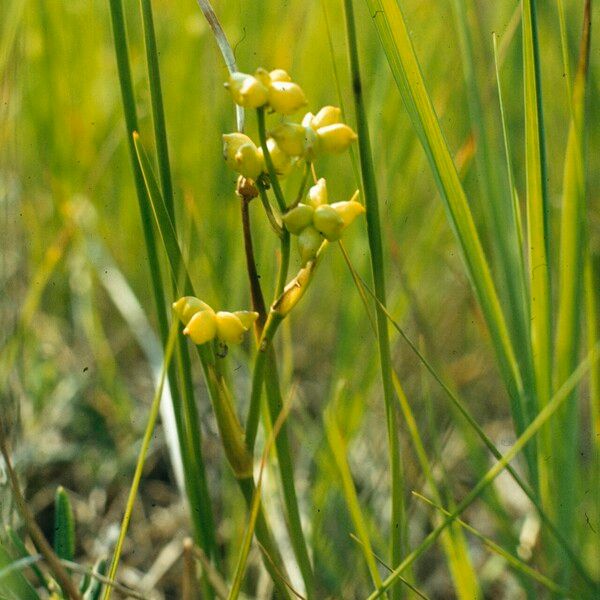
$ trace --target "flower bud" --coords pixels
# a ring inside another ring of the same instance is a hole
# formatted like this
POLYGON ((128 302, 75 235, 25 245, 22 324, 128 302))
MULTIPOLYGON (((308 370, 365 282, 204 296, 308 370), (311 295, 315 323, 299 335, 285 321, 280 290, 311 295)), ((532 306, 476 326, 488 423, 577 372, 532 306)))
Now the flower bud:
POLYGON ((246 108, 258 108, 264 106, 268 100, 268 87, 256 77, 244 73, 236 72, 231 74, 228 81, 225 86, 230 92, 235 103, 246 108))
POLYGON ((349 226, 355 219, 359 215, 365 213, 365 207, 360 203, 354 200, 339 202, 330 205, 332 209, 334 209, 343 221, 345 227, 349 226))
POLYGON ((215 337, 217 330, 217 322, 215 313, 211 310, 202 310, 194 314, 183 331, 196 345, 200 345, 210 341, 215 337))
POLYGON ((247 178, 255 180, 262 172, 264 168, 263 158, 254 144, 251 143, 240 146, 235 156, 236 165, 235 170, 242 175, 247 178))
POLYGON ((274 81, 269 88, 268 93, 268 102, 273 111, 285 115, 289 115, 295 112, 308 103, 303 91, 298 85, 290 81, 274 81))
POLYGON ((314 185, 309 189, 307 199, 307 203, 314 208, 320 205, 328 203, 328 194, 327 190, 326 181, 324 178, 320 178, 315 185, 314 185))
POLYGON ((356 133, 352 129, 346 125, 341 123, 337 123, 321 127, 317 131, 317 135, 320 151, 334 153, 340 153, 346 150, 357 137, 356 133))
POLYGON ((298 238, 298 247, 301 259, 301 263, 303 267, 310 261, 315 258, 323 240, 319 232, 313 226, 308 226, 299 233, 298 238))
POLYGON ((243 334, 247 329, 238 316, 230 312, 222 311, 216 312, 216 334, 219 339, 228 344, 237 344, 241 343, 243 334))
POLYGON ((338 213, 333 206, 326 204, 322 204, 315 209, 313 219, 313 224, 316 230, 320 232, 328 241, 336 241, 340 239, 344 226, 344 222, 342 218, 338 213))
POLYGON ((252 145, 253 143, 249 137, 241 133, 232 133, 222 135, 223 147, 223 156, 228 167, 235 171, 238 170, 236 158, 236 155, 241 146, 246 145, 252 145))
POLYGON ((313 207, 306 204, 300 203, 298 205, 290 210, 285 214, 282 217, 283 222, 290 233, 297 235, 304 229, 312 223, 314 211, 313 207))
POLYGON ((319 112, 311 118, 310 125, 315 131, 322 127, 340 123, 341 119, 341 112, 340 108, 332 106, 325 106, 319 110, 319 112))
MULTIPOLYGON (((289 154, 288 154, 282 150, 273 138, 268 138, 267 145, 276 173, 279 177, 284 177, 288 175, 292 168, 292 161, 289 154)), ((265 163, 262 148, 259 146, 258 151, 264 166, 265 163)), ((266 166, 262 168, 266 170, 266 166)))
POLYGON ((172 304, 173 311, 183 324, 187 325, 193 316, 197 313, 202 311, 206 311, 214 313, 213 309, 207 304, 195 297, 191 296, 187 296, 181 298, 172 304))
POLYGON ((316 135, 313 130, 296 123, 282 123, 275 128, 271 133, 271 135, 281 150, 291 156, 305 156, 311 154, 316 141, 316 135))
POLYGON ((260 67, 255 70, 254 77, 268 89, 272 82, 271 76, 267 70, 261 67, 260 67))
POLYGON ((259 315, 256 311, 235 311, 233 314, 238 318, 247 331, 254 323, 257 319, 259 315))
POLYGON ((291 78, 285 70, 281 69, 276 69, 271 71, 269 75, 272 82, 290 82, 291 78))

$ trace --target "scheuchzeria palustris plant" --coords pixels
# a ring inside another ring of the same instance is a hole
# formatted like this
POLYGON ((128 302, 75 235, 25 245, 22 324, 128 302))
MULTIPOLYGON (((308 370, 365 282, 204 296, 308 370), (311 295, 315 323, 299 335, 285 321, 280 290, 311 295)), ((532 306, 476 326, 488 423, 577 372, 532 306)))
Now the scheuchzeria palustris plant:
MULTIPOLYGON (((227 165, 242 177, 237 186, 247 196, 256 197, 260 191, 274 187, 280 215, 267 214, 279 236, 285 230, 296 237, 302 268, 312 267, 326 242, 338 241, 347 227, 366 209, 358 200, 358 190, 350 200, 329 203, 326 179, 320 177, 304 195, 304 181, 298 198, 289 204, 281 199, 279 181, 301 166, 314 173, 313 161, 321 155, 343 153, 358 137, 348 125, 341 122, 341 110, 333 106, 325 106, 316 113, 307 113, 300 123, 285 121, 275 126, 268 137, 257 144, 247 135, 239 132, 223 134, 223 155, 227 165)), ((235 103, 244 108, 257 110, 259 121, 264 123, 264 110, 286 116, 297 112, 308 103, 303 91, 283 69, 277 69, 269 72, 259 67, 253 75, 238 72, 231 74, 226 86, 235 103)), ((248 331, 259 316, 255 311, 216 312, 205 303, 195 297, 183 297, 173 304, 174 311, 185 325, 184 333, 197 345, 216 340, 223 344, 240 344, 244 332, 248 331)), ((280 296, 271 308, 284 317, 292 306, 280 296)), ((298 276, 287 289, 291 300, 298 283, 298 276)), ((273 210, 269 204, 266 212, 273 210)))

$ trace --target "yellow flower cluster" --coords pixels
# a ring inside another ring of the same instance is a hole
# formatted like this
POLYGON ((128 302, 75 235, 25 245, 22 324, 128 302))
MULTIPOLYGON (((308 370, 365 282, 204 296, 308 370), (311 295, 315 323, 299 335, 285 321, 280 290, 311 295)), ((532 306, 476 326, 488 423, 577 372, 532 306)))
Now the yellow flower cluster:
POLYGON ((351 200, 329 204, 326 180, 321 177, 315 185, 310 188, 305 202, 299 204, 283 215, 283 221, 287 229, 293 234, 298 236, 298 247, 303 267, 315 257, 324 237, 329 241, 335 241, 339 240, 343 232, 355 219, 359 215, 365 212, 364 206, 355 200, 358 196, 358 190, 351 200))
MULTIPOLYGON (((331 106, 325 106, 315 114, 308 112, 300 123, 284 122, 275 127, 267 141, 267 145, 277 176, 284 177, 289 174, 293 166, 301 159, 312 161, 320 154, 329 153, 340 153, 346 150, 357 137, 356 133, 348 126, 341 122, 341 112, 339 108, 331 106)), ((258 68, 253 75, 237 72, 231 74, 225 86, 230 92, 235 103, 242 107, 262 109, 267 108, 282 115, 291 115, 307 104, 306 98, 300 86, 293 82, 286 71, 279 69, 269 72, 262 68, 258 68)), ((223 134, 223 154, 228 167, 250 180, 256 180, 267 170, 262 148, 242 133, 223 134)))
POLYGON ((244 333, 249 330, 258 317, 258 313, 251 311, 240 311, 232 312, 222 311, 216 312, 206 303, 193 296, 187 296, 179 299, 173 305, 174 312, 185 326, 183 333, 189 336, 195 344, 199 345, 209 342, 216 338, 227 344, 240 344, 244 333))
POLYGON ((259 108, 268 106, 275 112, 285 115, 292 114, 307 104, 303 90, 296 83, 292 82, 288 73, 282 69, 278 69, 268 72, 262 68, 258 68, 253 75, 237 72, 231 74, 229 80, 225 85, 232 95, 235 103, 246 108, 259 108))

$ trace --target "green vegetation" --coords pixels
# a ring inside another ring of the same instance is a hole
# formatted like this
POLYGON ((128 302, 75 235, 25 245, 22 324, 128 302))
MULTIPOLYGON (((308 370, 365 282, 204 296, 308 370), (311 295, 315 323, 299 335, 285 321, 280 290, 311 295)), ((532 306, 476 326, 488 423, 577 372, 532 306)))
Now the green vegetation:
POLYGON ((0 599, 219 598, 600 598, 600 376, 598 192, 600 182, 597 7, 590 2, 479 3, 472 0, 323 0, 313 3, 121 0, 55 2, 7 0, 0 7, 0 180, 2 257, 0 311, 0 599))

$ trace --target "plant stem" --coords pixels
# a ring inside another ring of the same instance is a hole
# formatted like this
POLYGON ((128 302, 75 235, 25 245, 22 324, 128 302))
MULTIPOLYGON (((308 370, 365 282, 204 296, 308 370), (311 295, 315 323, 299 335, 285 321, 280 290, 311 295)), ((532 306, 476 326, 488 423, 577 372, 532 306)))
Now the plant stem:
POLYGON ((261 148, 262 148, 265 161, 270 180, 271 185, 274 191, 280 211, 283 213, 287 210, 285 199, 274 166, 267 144, 266 128, 265 123, 265 108, 257 108, 257 114, 258 128, 261 148))
MULTIPOLYGON (((382 238, 379 217, 378 197, 371 152, 368 125, 362 90, 353 6, 352 0, 344 0, 346 26, 351 74, 358 133, 359 154, 366 208, 367 229, 375 294, 379 302, 385 307, 386 301, 385 280, 382 238)), ((394 397, 391 357, 388 327, 386 317, 381 307, 376 306, 378 340, 382 381, 383 385, 390 461, 392 501, 391 518, 391 564, 396 565, 400 563, 405 549, 405 531, 406 527, 403 491, 403 478, 397 429, 397 409, 394 397)), ((394 586, 393 591, 393 598, 400 598, 402 594, 401 586, 394 586)))

